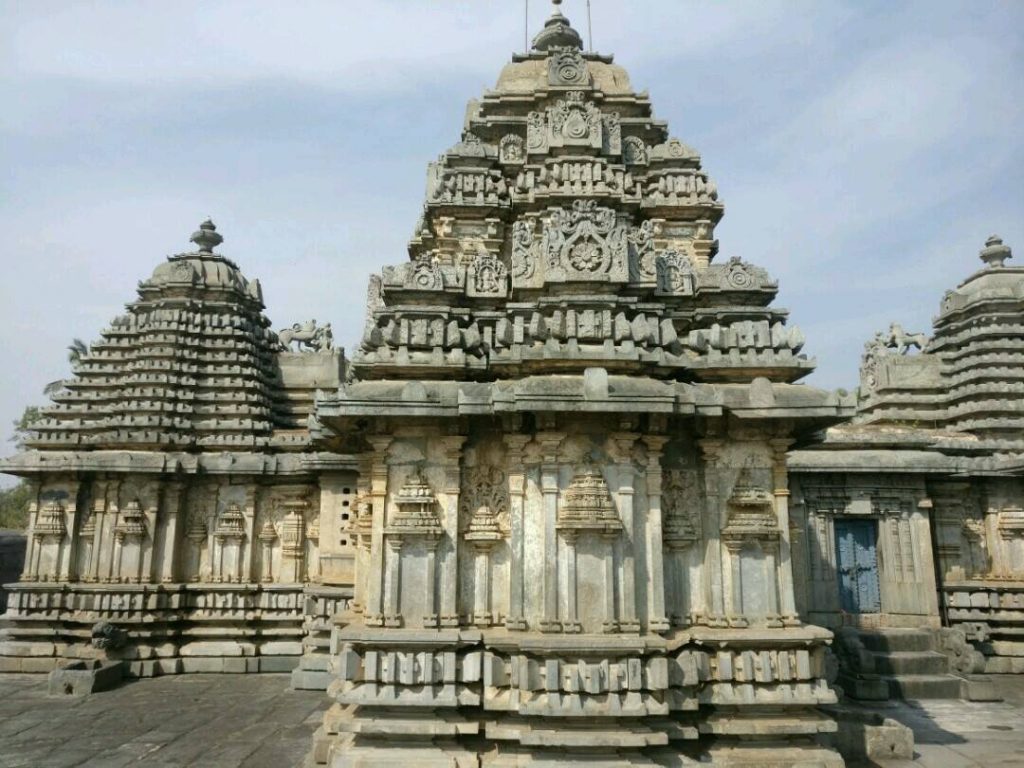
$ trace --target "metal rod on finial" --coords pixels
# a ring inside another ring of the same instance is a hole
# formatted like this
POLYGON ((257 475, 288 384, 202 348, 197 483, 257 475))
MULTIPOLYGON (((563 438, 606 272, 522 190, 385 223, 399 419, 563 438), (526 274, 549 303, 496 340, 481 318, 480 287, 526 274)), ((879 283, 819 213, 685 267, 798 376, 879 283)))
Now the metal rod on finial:
POLYGON ((588 35, 588 48, 592 53, 594 49, 593 45, 592 26, 591 0, 587 0, 587 13, 588 35))
POLYGON ((524 53, 529 51, 529 0, 524 0, 524 53))

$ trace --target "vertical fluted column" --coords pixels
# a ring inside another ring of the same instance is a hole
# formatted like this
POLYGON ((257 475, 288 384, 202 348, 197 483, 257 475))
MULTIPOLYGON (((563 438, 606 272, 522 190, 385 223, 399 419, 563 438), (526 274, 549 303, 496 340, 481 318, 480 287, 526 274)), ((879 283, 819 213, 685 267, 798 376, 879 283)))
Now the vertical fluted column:
POLYGON ((424 585, 425 593, 425 613, 423 619, 423 626, 436 628, 439 624, 439 619, 435 596, 437 550, 440 543, 440 536, 427 536, 426 541, 426 561, 424 585))
POLYGON ((636 471, 633 464, 633 449, 639 436, 634 433, 615 433, 610 436, 612 442, 613 454, 618 480, 618 501, 619 513, 623 527, 620 543, 621 562, 620 567, 621 613, 619 620, 619 629, 623 632, 638 632, 640 628, 637 612, 635 540, 636 530, 634 509, 635 497, 635 481, 636 471))
POLYGON ((164 497, 164 505, 166 517, 166 523, 164 530, 163 555, 161 565, 160 582, 167 583, 173 582, 178 569, 178 561, 180 549, 179 520, 183 497, 186 492, 181 481, 170 481, 167 486, 164 497))
POLYGON ((458 609, 459 565, 460 556, 459 513, 459 499, 461 487, 461 463, 462 447, 466 440, 466 436, 447 436, 440 439, 443 450, 444 486, 442 490, 444 495, 442 523, 448 550, 442 553, 440 599, 441 608, 440 623, 442 627, 457 627, 461 624, 458 609))
POLYGON ((578 537, 577 532, 572 530, 562 531, 563 539, 565 543, 564 562, 566 594, 566 615, 563 622, 563 631, 569 633, 579 633, 582 629, 579 619, 578 608, 578 590, 576 566, 577 556, 576 548, 578 537))
POLYGON ((510 606, 505 625, 508 630, 522 631, 527 628, 524 610, 524 512, 526 477, 526 471, 523 462, 523 449, 531 438, 523 435, 506 435, 504 439, 506 447, 506 462, 509 492, 510 542, 510 570, 509 574, 510 606))
POLYGON ((102 555, 101 550, 106 522, 107 498, 109 493, 110 483, 105 482, 101 485, 97 484, 92 501, 93 506, 92 515, 92 542, 88 567, 83 580, 94 583, 99 580, 99 572, 102 555))
POLYGON ((384 535, 389 467, 387 463, 387 451, 393 440, 392 436, 373 436, 368 439, 372 447, 372 453, 370 479, 370 500, 372 519, 369 571, 367 575, 366 608, 365 623, 374 626, 383 626, 383 582, 385 571, 384 535))
POLYGON ((619 533, 603 534, 602 538, 607 546, 607 551, 604 560, 604 620, 602 624, 602 630, 606 633, 614 633, 620 630, 615 608, 615 544, 619 537, 619 533))
POLYGON ((705 514, 705 523, 702 527, 705 536, 704 569, 706 576, 705 592, 709 609, 706 621, 709 626, 726 626, 725 618, 726 610, 724 598, 726 591, 724 582, 727 577, 723 572, 721 537, 722 513, 720 506, 719 475, 719 463, 724 443, 719 439, 707 438, 699 441, 699 445, 703 458, 702 474, 704 479, 706 507, 705 514))
POLYGON ((778 575, 779 610, 783 624, 789 626, 800 625, 795 603, 795 590, 793 578, 791 533, 789 515, 789 499, 790 495, 788 483, 787 453, 792 441, 788 439, 779 439, 771 441, 773 452, 773 490, 779 529, 779 541, 777 571, 778 575))
POLYGON ((146 534, 141 535, 138 540, 139 553, 137 563, 138 571, 136 579, 139 583, 151 583, 153 579, 153 557, 157 542, 157 524, 162 490, 157 482, 153 490, 150 502, 144 506, 143 511, 146 522, 146 529, 148 533, 148 544, 146 534))
POLYGON ((72 562, 76 554, 77 546, 76 524, 78 516, 77 506, 80 483, 74 482, 69 485, 68 492, 68 500, 65 507, 66 521, 66 545, 62 546, 62 542, 58 540, 57 545, 57 554, 60 559, 57 580, 65 583, 70 580, 72 562))
POLYGON ((245 503, 243 508, 245 539, 239 542, 237 568, 238 566, 239 581, 252 582, 257 580, 257 575, 255 571, 256 549, 259 545, 258 534, 255 524, 257 515, 259 487, 251 483, 246 489, 245 503))
POLYGON ((29 484, 28 524, 27 549, 21 581, 38 581, 39 556, 40 552, 40 543, 36 534, 36 527, 38 519, 40 483, 32 480, 29 484))
POLYGON ((742 541, 737 539, 728 539, 725 543, 725 548, 728 553, 729 566, 726 572, 728 577, 725 592, 725 615, 729 626, 740 627, 747 627, 747 622, 743 615, 744 611, 741 560, 742 541))
POLYGON ((362 453, 359 458, 359 470, 355 508, 354 532, 356 548, 354 566, 354 593, 351 605, 352 611, 360 615, 366 610, 367 600, 367 586, 369 580, 372 524, 371 485, 370 479, 372 474, 373 458, 372 453, 362 453))
POLYGON ((403 537, 396 535, 389 535, 386 540, 386 549, 385 556, 383 624, 386 627, 402 627, 400 596, 401 552, 403 545, 403 537))
POLYGON ((649 630, 656 632, 668 631, 670 625, 666 614, 665 599, 665 579, 662 509, 662 472, 661 461, 663 449, 669 438, 649 435, 643 438, 647 451, 646 484, 648 503, 648 511, 646 533, 649 630))
POLYGON ((543 496, 544 533, 543 618, 539 625, 542 632, 557 632, 561 630, 561 624, 558 618, 558 556, 557 523, 559 488, 559 475, 558 450, 565 436, 563 433, 545 432, 536 436, 542 451, 541 480, 541 488, 543 496))

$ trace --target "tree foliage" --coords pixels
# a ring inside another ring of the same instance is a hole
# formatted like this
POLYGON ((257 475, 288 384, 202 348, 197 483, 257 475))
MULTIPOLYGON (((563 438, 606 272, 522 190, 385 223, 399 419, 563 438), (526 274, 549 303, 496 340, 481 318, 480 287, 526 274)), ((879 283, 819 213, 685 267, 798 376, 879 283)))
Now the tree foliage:
POLYGON ((31 498, 30 487, 25 481, 21 481, 16 485, 10 488, 0 489, 0 528, 6 528, 22 530, 26 529, 28 524, 28 508, 31 498))

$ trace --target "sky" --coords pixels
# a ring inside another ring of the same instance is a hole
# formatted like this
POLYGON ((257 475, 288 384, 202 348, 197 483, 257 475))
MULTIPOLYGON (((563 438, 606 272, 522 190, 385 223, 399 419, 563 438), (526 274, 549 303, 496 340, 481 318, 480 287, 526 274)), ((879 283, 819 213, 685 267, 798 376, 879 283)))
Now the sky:
MULTIPOLYGON (((367 275, 402 260, 423 201, 427 163, 458 140, 467 101, 494 86, 501 67, 524 45, 523 0, 178 0, 0 1, 0 443, 0 455, 12 452, 10 423, 30 404, 44 404, 44 384, 69 375, 65 349, 75 336, 92 342, 166 255, 189 249, 188 237, 210 215, 226 239, 220 250, 263 284, 268 315, 277 329, 311 318, 332 323, 337 341, 351 349, 362 331, 367 275)), ((677 137, 699 151, 726 204, 719 259, 737 256, 766 268, 781 283, 777 305, 790 309, 790 322, 802 328, 819 369, 805 382, 825 388, 854 388, 863 343, 894 319, 911 331, 929 330, 942 295, 981 266, 976 256, 986 237, 996 232, 1024 258, 1024 6, 1019 0, 784 0, 592 0, 594 50, 614 54, 677 137)), ((564 12, 585 35, 585 0, 564 0, 564 12)), ((547 0, 529 0, 531 38, 550 11, 547 0)))

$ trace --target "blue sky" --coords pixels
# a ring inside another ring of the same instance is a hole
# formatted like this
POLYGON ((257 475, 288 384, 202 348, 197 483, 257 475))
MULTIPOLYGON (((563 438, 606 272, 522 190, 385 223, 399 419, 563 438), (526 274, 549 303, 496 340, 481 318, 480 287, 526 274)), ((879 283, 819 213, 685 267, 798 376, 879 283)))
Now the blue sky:
MULTIPOLYGON (((366 277, 384 264, 400 262, 423 200, 426 163, 458 140, 466 101, 492 86, 511 53, 523 48, 523 3, 519 0, 414 0, 261 2, 257 0, 49 2, 45 0, 0 0, 0 252, 5 270, 0 293, 0 424, 4 435, 25 404, 42 403, 44 383, 68 375, 64 349, 74 336, 91 342, 165 255, 185 250, 196 223, 210 214, 227 240, 221 249, 261 282, 275 328, 312 317, 333 323, 338 340, 350 347, 361 331, 366 277)), ((893 319, 912 330, 928 330, 942 294, 980 266, 975 254, 994 231, 1024 255, 1024 3, 1015 0, 956 2, 593 0, 594 47, 626 67, 636 88, 650 90, 657 116, 668 120, 675 135, 700 151, 727 207, 719 231, 723 258, 736 255, 765 267, 781 282, 779 300, 804 332, 820 368, 807 382, 826 387, 853 387, 863 342, 893 319)), ((546 0, 530 0, 531 37, 550 10, 546 0)), ((565 0, 565 13, 584 31, 584 0, 565 0)))

